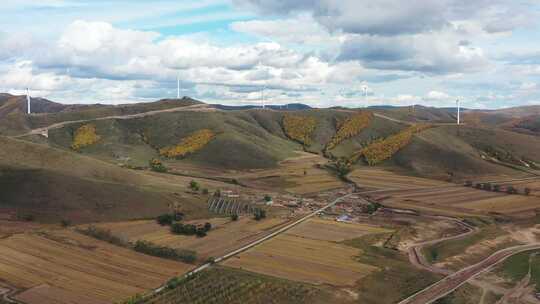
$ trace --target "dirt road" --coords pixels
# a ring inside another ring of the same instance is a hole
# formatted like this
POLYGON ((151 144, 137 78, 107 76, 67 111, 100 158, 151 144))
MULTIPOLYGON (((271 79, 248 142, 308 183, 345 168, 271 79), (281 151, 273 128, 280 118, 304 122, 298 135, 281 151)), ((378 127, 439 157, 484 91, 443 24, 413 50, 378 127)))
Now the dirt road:
POLYGON ((438 299, 441 298, 455 290, 470 280, 483 273, 489 270, 494 266, 511 256, 526 251, 540 249, 540 243, 533 244, 510 247, 496 252, 484 260, 476 264, 472 265, 452 274, 424 289, 418 292, 406 299, 398 303, 400 304, 427 304, 432 303, 438 299))
POLYGON ((62 122, 53 124, 46 127, 34 129, 29 132, 20 135, 12 136, 16 138, 31 135, 35 135, 46 134, 49 130, 54 129, 60 128, 70 124, 77 123, 82 123, 86 122, 95 121, 115 119, 131 119, 145 117, 154 115, 162 113, 175 112, 187 111, 204 112, 209 112, 218 111, 217 109, 210 106, 206 104, 195 104, 195 105, 172 108, 167 109, 150 111, 141 113, 125 115, 118 115, 108 116, 90 119, 67 121, 62 122))

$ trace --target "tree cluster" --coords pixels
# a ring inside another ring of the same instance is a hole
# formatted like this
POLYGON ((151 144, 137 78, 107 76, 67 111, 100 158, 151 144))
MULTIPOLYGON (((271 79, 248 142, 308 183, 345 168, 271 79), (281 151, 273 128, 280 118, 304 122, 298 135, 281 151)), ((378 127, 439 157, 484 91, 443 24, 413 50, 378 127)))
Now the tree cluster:
POLYGON ((261 208, 256 208, 254 214, 254 219, 258 221, 262 220, 262 219, 266 218, 266 210, 260 209, 261 208))
POLYGON ((345 140, 355 136, 360 133, 363 129, 367 128, 371 122, 373 115, 371 112, 363 111, 352 116, 346 119, 343 123, 339 124, 337 130, 336 134, 332 137, 331 141, 327 144, 325 150, 329 150, 333 149, 338 145, 345 140))
POLYGON ((165 157, 172 158, 182 158, 189 154, 193 153, 201 149, 205 146, 212 140, 216 137, 213 131, 208 129, 203 129, 194 132, 188 136, 182 139, 178 145, 165 147, 159 150, 160 155, 165 157))
POLYGON ((152 158, 154 159, 150 160, 149 165, 151 170, 157 172, 167 172, 167 169, 159 159, 152 158))
POLYGON ((286 114, 283 118, 283 128, 286 134, 289 138, 302 144, 306 146, 311 144, 312 141, 311 136, 316 127, 317 123, 315 117, 286 114))
POLYGON ((100 136, 97 135, 96 128, 93 124, 87 124, 78 128, 75 133, 71 147, 73 150, 78 151, 82 148, 90 145, 94 144, 100 140, 100 136))
POLYGON ((201 226, 199 226, 191 224, 185 224, 178 222, 171 224, 171 232, 175 234, 188 235, 195 235, 198 237, 205 237, 212 227, 211 223, 208 223, 208 222, 201 226))
POLYGON ((134 250, 138 252, 150 255, 168 259, 177 260, 187 263, 191 263, 195 262, 197 257, 196 252, 189 250, 175 249, 163 246, 157 245, 151 242, 138 240, 134 246, 134 250))

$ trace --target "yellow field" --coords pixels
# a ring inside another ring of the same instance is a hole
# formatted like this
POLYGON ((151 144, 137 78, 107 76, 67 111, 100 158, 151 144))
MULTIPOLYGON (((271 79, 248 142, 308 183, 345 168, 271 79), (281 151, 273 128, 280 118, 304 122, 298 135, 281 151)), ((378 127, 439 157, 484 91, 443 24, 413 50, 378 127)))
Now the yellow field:
POLYGON ((358 168, 353 171, 347 176, 353 181, 363 188, 374 189, 400 189, 418 187, 443 186, 448 183, 434 180, 401 175, 377 168, 366 168, 358 168))
POLYGON ((361 250, 336 243, 341 240, 359 237, 366 234, 388 232, 388 230, 366 225, 342 223, 326 220, 314 219, 300 225, 281 235, 226 261, 224 265, 293 280, 317 284, 329 284, 337 286, 352 286, 358 280, 376 270, 376 267, 357 262, 355 258, 361 254, 361 250))
POLYGON ((135 294, 144 292, 159 286, 172 277, 186 272, 193 266, 177 262, 157 258, 137 253, 129 249, 122 248, 84 236, 69 230, 58 230, 44 233, 32 233, 16 234, 4 239, 0 240, 0 278, 9 284, 26 291, 18 295, 21 300, 31 304, 66 303, 109 303, 122 300, 135 294))
POLYGON ((282 224, 285 220, 277 218, 270 218, 260 221, 256 221, 250 218, 241 218, 237 221, 231 221, 227 218, 210 219, 209 221, 213 227, 206 237, 200 238, 193 236, 176 235, 171 233, 168 226, 161 226, 152 220, 99 224, 98 227, 109 229, 115 235, 129 241, 144 240, 150 241, 157 244, 173 248, 179 248, 193 250, 197 252, 199 259, 203 260, 209 257, 213 257, 222 255, 242 246, 242 245, 264 233, 277 225, 282 224))

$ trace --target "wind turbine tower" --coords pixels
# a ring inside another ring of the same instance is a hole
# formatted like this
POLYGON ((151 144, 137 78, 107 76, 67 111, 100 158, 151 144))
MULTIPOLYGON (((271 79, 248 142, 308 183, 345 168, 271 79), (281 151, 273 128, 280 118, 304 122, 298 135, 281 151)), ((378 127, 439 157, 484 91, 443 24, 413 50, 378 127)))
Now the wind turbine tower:
POLYGON ((265 103, 264 94, 265 86, 262 86, 261 91, 261 99, 262 109, 265 109, 265 103))
POLYGON ((31 100, 29 90, 29 88, 27 88, 26 91, 27 95, 26 93, 27 105, 27 114, 31 114, 31 100))
POLYGON ((457 110, 457 125, 460 125, 460 100, 458 99, 456 100, 457 110))

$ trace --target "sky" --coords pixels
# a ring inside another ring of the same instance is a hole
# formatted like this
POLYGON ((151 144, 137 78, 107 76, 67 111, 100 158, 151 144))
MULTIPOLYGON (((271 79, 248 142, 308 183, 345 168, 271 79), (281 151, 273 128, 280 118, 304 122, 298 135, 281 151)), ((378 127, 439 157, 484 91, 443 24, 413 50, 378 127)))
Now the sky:
POLYGON ((258 104, 264 99, 266 104, 303 103, 318 107, 340 106, 359 107, 384 104, 405 106, 415 104, 440 107, 454 106, 457 99, 467 108, 497 108, 540 104, 540 0, 339 0, 192 0, 1 0, 0 14, 0 92, 22 94, 28 86, 32 95, 63 103, 92 103, 115 104, 144 102, 177 97, 177 78, 181 85, 181 94, 207 102, 235 105, 258 104))

